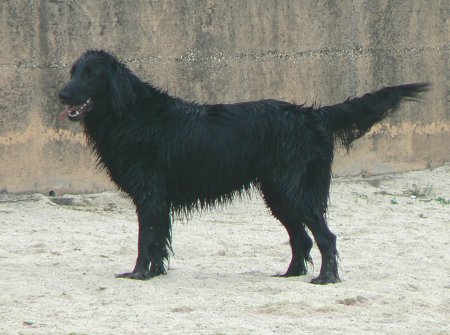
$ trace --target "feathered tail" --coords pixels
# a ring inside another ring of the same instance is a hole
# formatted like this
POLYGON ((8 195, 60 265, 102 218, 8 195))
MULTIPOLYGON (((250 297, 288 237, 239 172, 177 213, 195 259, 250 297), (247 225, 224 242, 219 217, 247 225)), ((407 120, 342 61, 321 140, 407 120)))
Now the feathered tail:
POLYGON ((420 95, 430 89, 430 83, 413 83, 398 86, 386 87, 372 93, 368 93, 358 98, 350 98, 343 103, 330 106, 324 106, 318 109, 318 113, 322 121, 327 128, 331 130, 337 143, 342 145, 348 150, 350 149, 352 142, 364 135, 375 124, 397 109, 402 101, 416 101, 420 100, 420 95))

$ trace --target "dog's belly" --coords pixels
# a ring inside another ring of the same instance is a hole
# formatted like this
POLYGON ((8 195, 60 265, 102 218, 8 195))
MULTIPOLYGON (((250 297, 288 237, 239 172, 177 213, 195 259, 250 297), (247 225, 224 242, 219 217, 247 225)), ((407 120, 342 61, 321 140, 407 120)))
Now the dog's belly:
POLYGON ((234 194, 240 192, 248 190, 257 178, 257 174, 254 168, 240 166, 239 168, 224 167, 220 169, 210 169, 204 167, 193 170, 187 169, 170 174, 167 181, 167 189, 169 198, 173 205, 182 207, 200 204, 213 204, 224 201, 231 200, 234 194))

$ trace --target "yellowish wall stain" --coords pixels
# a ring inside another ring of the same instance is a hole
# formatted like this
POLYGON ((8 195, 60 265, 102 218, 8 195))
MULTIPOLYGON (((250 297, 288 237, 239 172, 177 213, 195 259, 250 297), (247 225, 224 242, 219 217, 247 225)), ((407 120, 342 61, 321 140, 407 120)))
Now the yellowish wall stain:
POLYGON ((392 137, 405 136, 416 134, 421 135, 433 135, 445 133, 450 133, 450 123, 442 121, 435 122, 424 124, 408 122, 404 122, 400 124, 384 123, 378 124, 372 127, 371 133, 375 135, 382 134, 386 134, 392 137))
POLYGON ((32 143, 30 142, 43 144, 54 141, 62 141, 77 144, 81 144, 85 143, 85 138, 83 133, 75 133, 69 130, 60 128, 57 129, 45 127, 41 119, 36 115, 31 117, 31 121, 28 127, 23 132, 9 132, 0 136, 0 145, 10 146, 14 145, 32 143))

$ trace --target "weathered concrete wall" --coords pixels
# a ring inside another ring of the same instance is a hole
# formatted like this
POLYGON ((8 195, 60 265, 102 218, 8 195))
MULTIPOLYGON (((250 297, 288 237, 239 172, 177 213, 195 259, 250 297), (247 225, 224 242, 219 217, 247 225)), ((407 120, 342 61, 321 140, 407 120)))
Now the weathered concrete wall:
POLYGON ((106 49, 116 54, 141 77, 181 97, 202 102, 229 102, 268 98, 284 99, 290 101, 329 104, 388 85, 419 81, 432 81, 435 87, 422 104, 407 103, 401 111, 357 143, 349 156, 337 155, 334 171, 338 174, 374 173, 425 168, 430 160, 434 164, 450 160, 449 66, 450 4, 449 0, 358 0, 354 1, 280 0, 215 1, 211 0, 60 1, 2 0, 0 7, 0 188, 9 191, 94 191, 113 187, 101 171, 95 169, 95 159, 87 148, 79 125, 59 122, 56 115, 63 109, 57 99, 57 91, 68 78, 69 65, 87 48, 106 49))

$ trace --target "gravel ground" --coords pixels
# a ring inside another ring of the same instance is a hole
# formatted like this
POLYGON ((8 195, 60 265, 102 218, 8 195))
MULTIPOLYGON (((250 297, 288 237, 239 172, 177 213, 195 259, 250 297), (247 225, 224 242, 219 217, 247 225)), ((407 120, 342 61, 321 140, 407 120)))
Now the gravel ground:
POLYGON ((324 286, 308 284, 320 269, 320 256, 315 246, 312 255, 316 265, 306 277, 280 278, 271 276, 285 271, 290 260, 290 251, 287 234, 281 224, 271 217, 258 195, 236 201, 228 206, 193 216, 190 220, 176 220, 173 229, 174 255, 171 260, 168 274, 148 281, 135 281, 115 278, 114 274, 132 270, 136 256, 137 226, 134 209, 128 199, 117 192, 66 196, 51 198, 38 194, 24 195, 0 194, 0 334, 283 334, 450 334, 450 164, 434 170, 364 178, 338 178, 333 181, 329 214, 330 227, 338 237, 338 249, 340 253, 341 283, 324 286))

